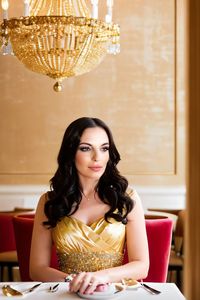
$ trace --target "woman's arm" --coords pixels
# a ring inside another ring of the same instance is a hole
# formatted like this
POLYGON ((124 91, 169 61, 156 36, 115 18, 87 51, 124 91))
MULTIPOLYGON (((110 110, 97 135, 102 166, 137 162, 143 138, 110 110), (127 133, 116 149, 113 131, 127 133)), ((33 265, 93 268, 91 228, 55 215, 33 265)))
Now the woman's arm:
POLYGON ((48 220, 44 213, 44 207, 46 200, 46 194, 43 194, 40 199, 36 211, 33 230, 32 239, 30 258, 30 276, 32 280, 43 281, 62 281, 68 275, 56 269, 50 267, 51 256, 52 250, 52 244, 51 229, 49 229, 43 225, 43 221, 48 220))
POLYGON ((133 191, 132 198, 135 203, 133 210, 129 213, 128 218, 128 222, 126 226, 126 241, 127 249, 128 253, 129 263, 122 266, 109 269, 106 270, 108 276, 112 282, 120 281, 122 278, 126 278, 141 279, 147 277, 148 273, 149 265, 149 260, 148 243, 147 239, 145 221, 144 216, 144 212, 142 206, 141 201, 136 191, 133 191))
POLYGON ((136 191, 134 189, 132 196, 133 201, 135 202, 135 206, 128 216, 128 223, 126 227, 126 238, 128 255, 129 263, 124 266, 131 267, 131 278, 138 279, 142 279, 147 277, 149 268, 149 257, 148 244, 146 232, 146 227, 145 222, 144 213, 142 205, 141 200, 136 191))
POLYGON ((145 223, 144 214, 142 206, 141 201, 137 193, 134 190, 132 197, 135 203, 133 210, 129 213, 128 218, 128 223, 126 226, 126 239, 128 255, 129 259, 129 263, 121 266, 107 269, 91 273, 81 273, 76 276, 71 283, 70 286, 71 291, 75 291, 79 290, 82 292, 87 291, 85 292, 89 293, 94 290, 96 285, 109 282, 118 282, 122 280, 120 279, 126 278, 141 279, 147 277, 148 273, 149 265, 149 259, 148 246, 145 223), (92 286, 87 284, 94 282, 92 286))

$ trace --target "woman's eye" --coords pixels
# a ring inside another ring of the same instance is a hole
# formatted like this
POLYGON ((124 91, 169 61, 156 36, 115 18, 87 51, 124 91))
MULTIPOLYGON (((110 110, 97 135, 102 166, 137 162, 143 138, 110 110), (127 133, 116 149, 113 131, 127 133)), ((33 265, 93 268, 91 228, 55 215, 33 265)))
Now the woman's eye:
POLYGON ((85 152, 90 151, 90 147, 84 146, 80 147, 79 146, 79 150, 83 152, 85 152))
POLYGON ((108 151, 109 149, 109 147, 107 145, 105 148, 104 146, 101 150, 104 152, 108 151))

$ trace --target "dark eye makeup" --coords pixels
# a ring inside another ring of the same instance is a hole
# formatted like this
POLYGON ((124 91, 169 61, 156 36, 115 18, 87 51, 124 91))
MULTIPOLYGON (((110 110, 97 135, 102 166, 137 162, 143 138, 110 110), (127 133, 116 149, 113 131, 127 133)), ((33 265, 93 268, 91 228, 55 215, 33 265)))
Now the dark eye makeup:
POLYGON ((87 152, 87 151, 91 150, 91 147, 87 146, 79 146, 79 148, 78 149, 83 152, 87 152))
MULTIPOLYGON (((92 150, 92 145, 88 145, 86 144, 87 145, 81 144, 80 144, 78 148, 78 150, 83 151, 81 152, 86 152, 92 150)), ((109 150, 109 145, 102 145, 100 148, 101 151, 105 152, 109 150)))

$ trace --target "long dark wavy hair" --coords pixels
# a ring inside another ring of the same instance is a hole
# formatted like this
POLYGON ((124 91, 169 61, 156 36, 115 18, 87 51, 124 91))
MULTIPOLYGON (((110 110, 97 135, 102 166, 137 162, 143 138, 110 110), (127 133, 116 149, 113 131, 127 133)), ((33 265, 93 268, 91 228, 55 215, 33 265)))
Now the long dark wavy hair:
POLYGON ((48 193, 48 199, 45 204, 44 211, 48 219, 49 220, 42 223, 50 227, 55 227, 58 221, 60 221, 62 217, 71 215, 78 209, 82 196, 82 187, 80 186, 79 179, 75 165, 75 155, 80 142, 84 129, 98 127, 104 129, 107 134, 109 141, 109 159, 104 173, 100 178, 96 187, 96 191, 101 200, 110 206, 109 211, 104 215, 106 222, 111 217, 125 224, 127 223, 127 215, 133 208, 134 204, 132 199, 128 195, 126 191, 129 183, 125 177, 121 176, 116 166, 120 160, 120 155, 115 145, 111 131, 103 121, 97 118, 83 117, 72 122, 66 129, 57 159, 58 165, 57 171, 50 181, 50 190, 48 193))

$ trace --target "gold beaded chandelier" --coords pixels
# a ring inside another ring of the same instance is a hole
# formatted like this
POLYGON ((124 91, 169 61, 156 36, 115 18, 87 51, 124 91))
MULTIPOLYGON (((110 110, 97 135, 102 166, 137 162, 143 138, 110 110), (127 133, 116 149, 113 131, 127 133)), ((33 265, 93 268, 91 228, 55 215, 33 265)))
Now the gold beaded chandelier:
POLYGON ((8 0, 2 0, 3 17, 3 21, 0 28, 0 44, 3 54, 13 54, 30 70, 34 72, 46 75, 55 80, 54 91, 62 91, 62 79, 83 74, 90 71, 98 65, 103 59, 107 53, 111 54, 115 54, 119 53, 120 49, 119 41, 120 33, 119 25, 112 23, 112 16, 113 0, 106 0, 106 13, 104 21, 98 19, 98 0, 24 0, 24 16, 17 18, 8 18, 8 11, 9 5, 8 0))

